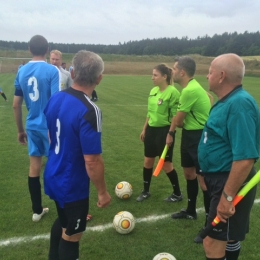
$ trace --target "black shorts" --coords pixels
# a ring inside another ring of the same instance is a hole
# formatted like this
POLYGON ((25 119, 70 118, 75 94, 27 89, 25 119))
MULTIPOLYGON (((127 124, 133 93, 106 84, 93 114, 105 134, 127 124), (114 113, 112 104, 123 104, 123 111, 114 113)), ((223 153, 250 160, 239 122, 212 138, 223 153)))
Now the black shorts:
MULTIPOLYGON (((158 156, 160 157, 164 149, 166 142, 166 138, 169 131, 170 126, 160 127, 151 127, 148 125, 146 129, 144 143, 144 155, 145 157, 154 158, 158 156)), ((166 155, 165 160, 166 161, 172 162, 174 144, 175 140, 175 138, 173 138, 173 142, 168 151, 166 155)))
MULTIPOLYGON (((236 211, 234 215, 228 219, 227 223, 220 223, 210 232, 208 236, 214 239, 222 241, 228 241, 233 240, 238 241, 242 241, 245 239, 245 235, 249 232, 249 224, 250 212, 253 205, 256 194, 256 186, 251 190, 250 190, 244 198, 238 203, 236 207, 236 211)), ((221 197, 224 186, 229 175, 224 173, 220 174, 213 174, 213 177, 209 174, 205 175, 205 182, 209 193, 211 198, 209 213, 207 220, 210 224, 216 216, 216 211, 219 201, 221 197)), ((253 169, 250 173, 245 183, 253 177, 256 171, 253 169)))
POLYGON ((65 204, 64 208, 59 207, 58 203, 56 202, 55 201, 58 214, 62 227, 62 228, 66 229, 65 233, 67 236, 71 236, 80 233, 84 232, 86 228, 86 222, 87 224, 86 218, 88 213, 89 207, 89 198, 82 200, 76 202, 65 204))
POLYGON ((198 145, 200 141, 202 133, 203 130, 187 130, 183 129, 182 131, 181 144, 181 166, 187 168, 191 167, 195 167, 196 169, 196 173, 200 175, 200 169, 198 161, 198 154, 197 149, 198 151, 198 145))

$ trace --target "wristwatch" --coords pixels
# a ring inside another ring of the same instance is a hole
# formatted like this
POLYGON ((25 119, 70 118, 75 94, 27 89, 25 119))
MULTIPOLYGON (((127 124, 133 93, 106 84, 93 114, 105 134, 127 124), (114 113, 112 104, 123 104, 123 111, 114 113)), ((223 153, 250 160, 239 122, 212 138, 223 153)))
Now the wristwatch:
POLYGON ((234 198, 233 197, 226 194, 224 190, 223 191, 222 193, 223 195, 227 200, 227 201, 232 202, 234 198))
POLYGON ((175 134, 175 132, 171 131, 169 131, 168 134, 174 138, 175 134))

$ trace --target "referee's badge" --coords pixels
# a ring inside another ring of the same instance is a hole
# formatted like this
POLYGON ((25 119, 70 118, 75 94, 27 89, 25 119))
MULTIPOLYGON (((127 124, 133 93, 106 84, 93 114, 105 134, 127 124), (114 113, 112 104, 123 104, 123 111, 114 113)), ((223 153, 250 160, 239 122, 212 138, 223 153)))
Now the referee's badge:
POLYGON ((161 105, 163 102, 163 100, 161 99, 158 100, 158 105, 161 105))

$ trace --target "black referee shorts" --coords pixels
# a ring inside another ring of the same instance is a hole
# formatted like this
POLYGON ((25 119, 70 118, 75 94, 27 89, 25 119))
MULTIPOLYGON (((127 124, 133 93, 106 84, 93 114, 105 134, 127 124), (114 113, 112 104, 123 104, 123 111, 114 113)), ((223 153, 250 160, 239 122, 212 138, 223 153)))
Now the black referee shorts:
POLYGON ((200 141, 202 133, 203 130, 188 130, 182 129, 181 146, 181 166, 187 168, 191 167, 195 167, 197 172, 195 173, 200 174, 200 167, 198 161, 198 145, 200 141))
MULTIPOLYGON (((256 186, 250 190, 244 198, 238 203, 236 207, 236 211, 234 215, 228 219, 227 223, 220 223, 210 232, 208 236, 214 239, 222 241, 228 241, 233 240, 238 241, 242 241, 245 239, 245 235, 249 232, 249 224, 250 212, 253 205, 256 194, 256 186)), ((222 195, 222 192, 228 177, 228 174, 223 173, 221 174, 212 174, 208 173, 210 174, 206 174, 204 179, 209 193, 211 198, 209 213, 207 220, 210 224, 216 216, 217 212, 217 207, 220 199, 222 195)), ((247 183, 256 173, 255 169, 252 169, 247 179, 244 183, 247 183)))
POLYGON ((87 224, 86 218, 88 213, 89 207, 89 198, 82 200, 66 204, 65 204, 64 208, 61 208, 56 201, 55 201, 59 219, 63 228, 66 229, 65 233, 67 236, 71 236, 80 233, 84 232, 86 228, 86 222, 87 224))
MULTIPOLYGON (((166 142, 166 138, 169 131, 170 126, 160 127, 152 127, 148 125, 146 129, 145 137, 144 142, 144 156, 150 158, 154 158, 158 156, 160 157, 164 149, 166 142)), ((175 140, 175 138, 173 138, 173 142, 168 151, 166 155, 165 160, 166 161, 172 162, 174 144, 175 140)))

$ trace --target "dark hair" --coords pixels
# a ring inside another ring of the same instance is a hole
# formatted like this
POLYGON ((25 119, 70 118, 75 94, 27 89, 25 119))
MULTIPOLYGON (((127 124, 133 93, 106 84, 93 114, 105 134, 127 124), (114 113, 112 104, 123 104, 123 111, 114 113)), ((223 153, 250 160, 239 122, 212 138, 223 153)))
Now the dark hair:
POLYGON ((191 57, 186 56, 180 57, 175 58, 175 62, 179 63, 177 65, 178 69, 183 70, 186 72, 189 77, 193 77, 195 73, 196 69, 196 64, 194 60, 191 57))
POLYGON ((29 42, 29 48, 31 53, 35 56, 43 56, 47 53, 48 49, 48 41, 43 36, 39 35, 36 35, 32 37, 29 42))
POLYGON ((154 67, 154 69, 155 69, 161 73, 161 75, 165 75, 167 76, 166 80, 168 84, 168 85, 172 84, 172 69, 165 64, 160 64, 154 67))

